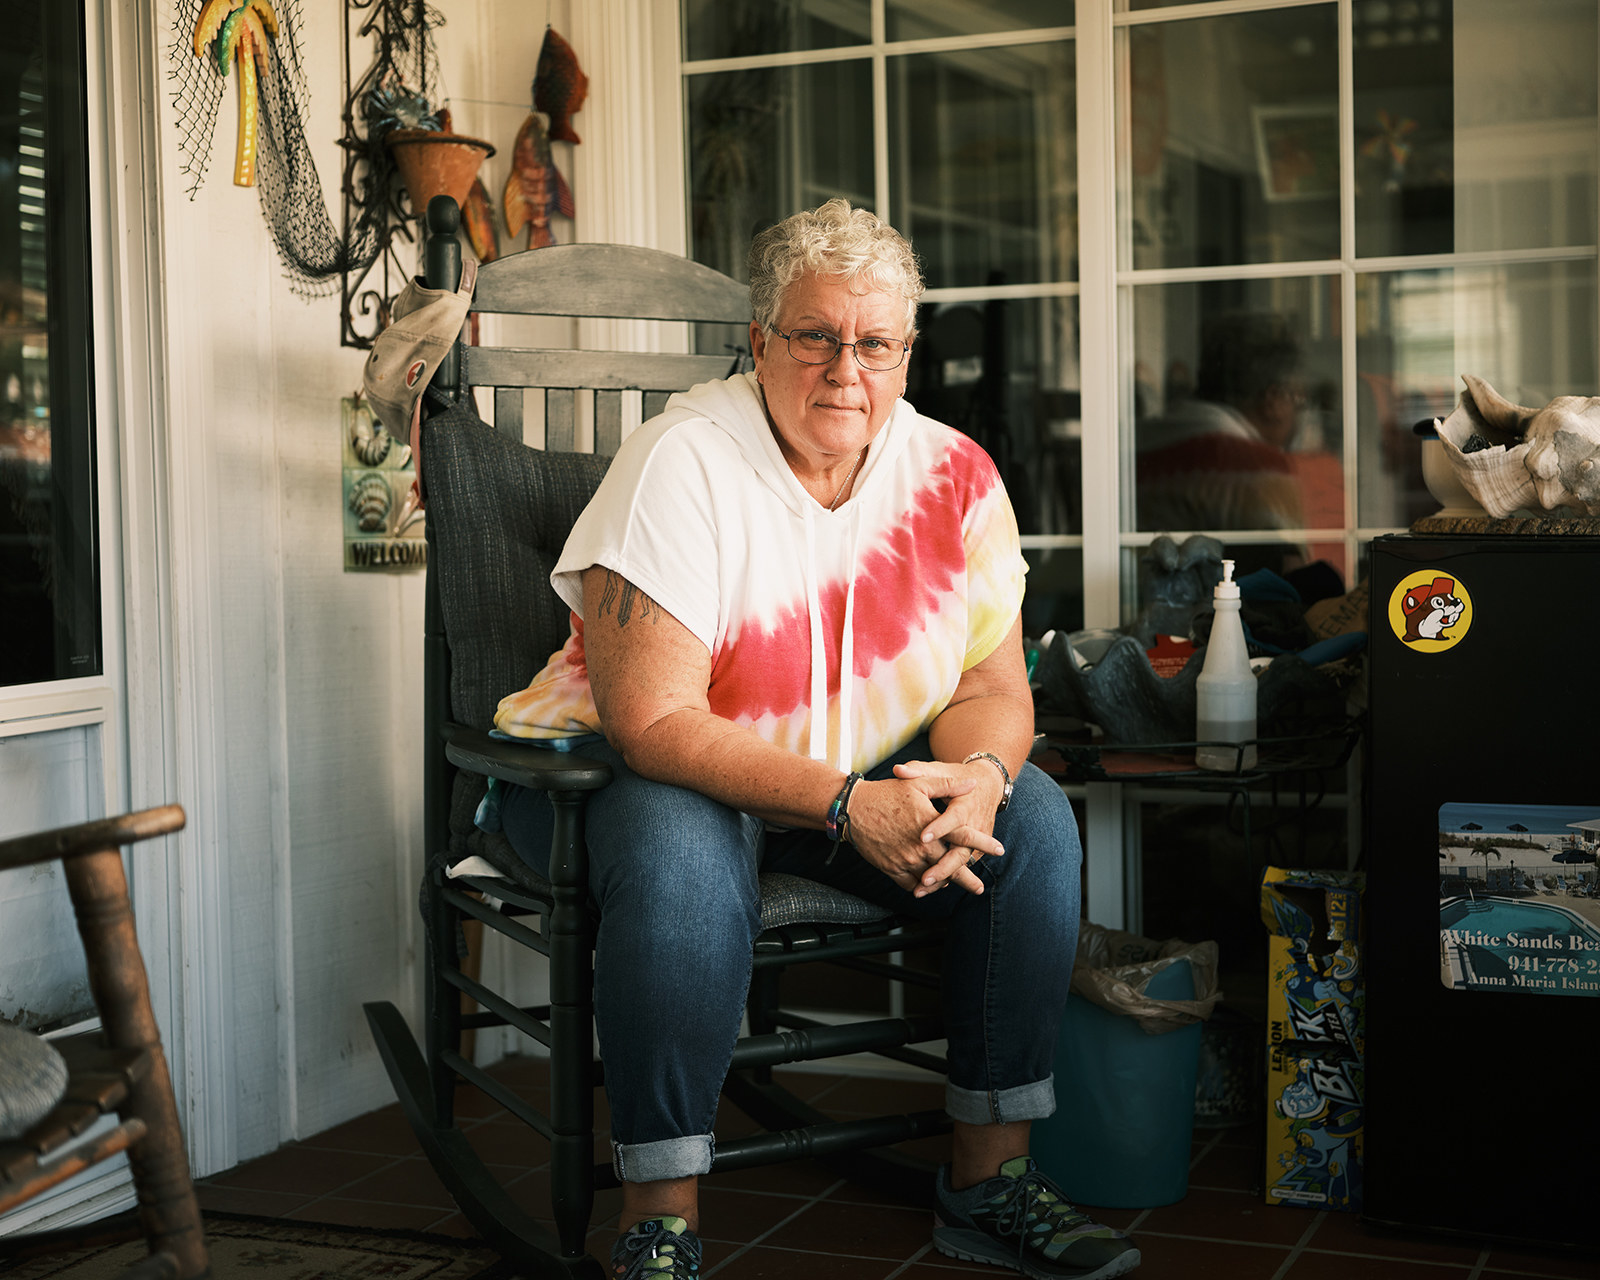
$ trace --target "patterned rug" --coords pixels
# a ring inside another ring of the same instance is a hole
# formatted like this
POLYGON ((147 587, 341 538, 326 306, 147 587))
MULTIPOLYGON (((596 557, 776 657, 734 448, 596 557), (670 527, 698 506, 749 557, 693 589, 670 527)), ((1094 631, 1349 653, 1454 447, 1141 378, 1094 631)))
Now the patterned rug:
MULTIPOLYGON (((206 1213, 205 1222, 214 1280, 405 1280, 509 1280, 514 1271, 480 1241, 408 1232, 345 1227, 243 1216, 206 1213)), ((113 1280, 148 1253, 143 1240, 101 1223, 90 1244, 55 1248, 47 1255, 0 1260, 0 1275, 9 1280, 113 1280)), ((0 1238, 0 1259, 9 1246, 24 1247, 25 1241, 0 1238)))

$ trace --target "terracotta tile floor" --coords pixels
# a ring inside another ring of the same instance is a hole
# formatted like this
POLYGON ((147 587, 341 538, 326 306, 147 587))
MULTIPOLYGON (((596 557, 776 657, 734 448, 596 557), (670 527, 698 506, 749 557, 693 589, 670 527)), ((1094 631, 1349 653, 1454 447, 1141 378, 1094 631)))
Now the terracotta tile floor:
MULTIPOLYGON (((1196 1131, 1188 1197, 1177 1205, 1145 1210, 1106 1210, 1094 1216, 1135 1236, 1145 1261, 1135 1274, 1143 1280, 1345 1280, 1358 1273, 1363 1280, 1509 1280, 1514 1277, 1572 1280, 1600 1275, 1597 1261, 1372 1233, 1350 1215, 1264 1205, 1249 1187, 1255 1159, 1249 1129, 1196 1131)), ((994 1268, 966 1266, 935 1252, 929 1241, 930 1216, 842 1181, 815 1162, 803 1161, 707 1179, 702 1189, 704 1276, 738 1280, 948 1280, 959 1274, 998 1276, 994 1268)), ((395 1103, 199 1183, 200 1203, 207 1209, 343 1224, 473 1236, 421 1152, 395 1103)), ((459 1110, 470 1141, 517 1199, 539 1218, 546 1215, 548 1180, 543 1143, 476 1090, 462 1089, 459 1110)), ((785 1078, 833 1115, 865 1114, 891 1086, 911 1109, 940 1106, 943 1088, 934 1084, 809 1074, 785 1078)), ((604 1260, 615 1232, 619 1193, 610 1190, 598 1196, 589 1249, 604 1260)), ((494 1074, 539 1101, 546 1084, 542 1065, 531 1059, 509 1059, 494 1074)), ((748 1129, 748 1122, 733 1111, 717 1125, 724 1137, 748 1129)), ((945 1140, 911 1144, 922 1155, 937 1159, 945 1140)))

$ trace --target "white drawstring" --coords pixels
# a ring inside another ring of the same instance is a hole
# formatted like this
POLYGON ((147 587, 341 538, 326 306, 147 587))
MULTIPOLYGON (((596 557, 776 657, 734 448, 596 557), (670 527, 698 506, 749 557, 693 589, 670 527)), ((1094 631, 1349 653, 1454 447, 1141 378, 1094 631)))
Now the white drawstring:
POLYGON ((840 675, 841 688, 839 742, 837 766, 842 772, 849 773, 853 768, 852 700, 854 643, 853 630, 853 616, 856 587, 857 558, 861 533, 858 504, 852 506, 850 514, 851 534, 845 611, 841 646, 840 675))
POLYGON ((826 657, 817 579, 814 518, 808 509, 804 516, 806 547, 806 587, 811 638, 811 672, 809 757, 818 760, 826 761, 827 702, 826 695, 826 657))
MULTIPOLYGON (((826 654, 816 558, 816 534, 813 514, 807 510, 804 520, 806 541, 806 588, 811 638, 811 714, 808 754, 813 759, 827 761, 828 702, 826 688, 826 654)), ((848 516, 850 523, 850 548, 840 660, 840 697, 838 745, 835 762, 841 772, 849 773, 853 768, 853 733, 852 729, 854 644, 853 627, 857 560, 861 535, 859 507, 853 507, 848 516)))

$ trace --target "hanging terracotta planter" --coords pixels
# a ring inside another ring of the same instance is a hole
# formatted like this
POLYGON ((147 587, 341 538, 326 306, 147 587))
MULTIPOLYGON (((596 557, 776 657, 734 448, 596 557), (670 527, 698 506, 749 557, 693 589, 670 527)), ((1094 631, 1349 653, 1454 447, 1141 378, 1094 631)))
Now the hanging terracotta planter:
POLYGON ((496 153, 489 142, 467 136, 422 129, 398 129, 388 133, 384 140, 392 153, 408 192, 415 215, 420 217, 433 196, 443 194, 451 196, 459 206, 464 204, 483 160, 496 153))

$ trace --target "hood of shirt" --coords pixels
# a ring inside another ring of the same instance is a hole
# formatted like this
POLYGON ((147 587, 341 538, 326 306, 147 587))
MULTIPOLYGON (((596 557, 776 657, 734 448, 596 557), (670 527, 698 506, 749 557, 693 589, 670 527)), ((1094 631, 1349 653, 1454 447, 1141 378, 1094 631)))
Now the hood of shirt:
POLYGON ((855 587, 861 539, 860 513, 868 497, 881 485, 889 484, 895 458, 904 451, 916 428, 918 414, 906 401, 898 398, 885 423, 871 442, 856 476, 851 497, 836 510, 828 510, 806 491, 784 457, 766 415, 761 390, 753 372, 699 385, 672 396, 655 424, 663 429, 691 419, 707 420, 729 435, 760 482, 766 485, 797 518, 803 539, 807 605, 810 628, 810 736, 808 756, 828 761, 827 740, 828 718, 826 655, 820 599, 820 577, 816 541, 819 521, 844 521, 849 531, 849 565, 840 660, 839 736, 833 761, 844 773, 851 770, 855 587))
POLYGON ((916 428, 917 413, 904 399, 898 399, 885 423, 872 442, 856 478, 852 497, 836 513, 825 510, 804 488, 785 459, 766 416, 761 389, 753 372, 699 385, 671 396, 656 423, 663 428, 690 419, 705 419, 723 430, 738 446, 748 465, 794 514, 801 517, 843 515, 859 496, 869 491, 875 474, 887 475, 892 468, 891 460, 903 450, 916 428))

